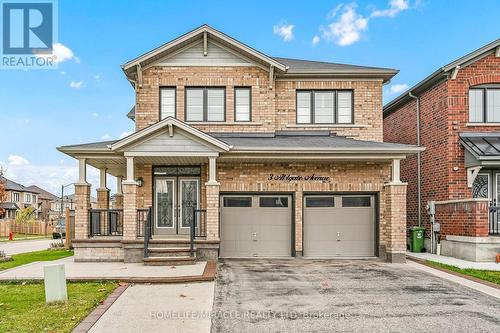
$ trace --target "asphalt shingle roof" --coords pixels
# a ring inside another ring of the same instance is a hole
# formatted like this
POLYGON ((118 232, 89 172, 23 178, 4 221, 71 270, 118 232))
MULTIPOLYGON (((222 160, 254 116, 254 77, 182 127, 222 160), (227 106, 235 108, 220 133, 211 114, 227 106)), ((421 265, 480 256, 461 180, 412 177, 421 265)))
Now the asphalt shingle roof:
POLYGON ((272 57, 277 61, 289 67, 286 74, 313 73, 326 73, 333 72, 337 73, 340 72, 356 74, 360 72, 367 73, 389 73, 396 74, 398 71, 394 69, 364 66, 327 62, 306 60, 286 58, 276 57, 272 57))
POLYGON ((2 176, 1 178, 0 176, 0 182, 6 183, 5 184, 5 189, 8 190, 23 192, 27 192, 34 193, 38 194, 38 191, 32 190, 20 184, 10 180, 2 176))

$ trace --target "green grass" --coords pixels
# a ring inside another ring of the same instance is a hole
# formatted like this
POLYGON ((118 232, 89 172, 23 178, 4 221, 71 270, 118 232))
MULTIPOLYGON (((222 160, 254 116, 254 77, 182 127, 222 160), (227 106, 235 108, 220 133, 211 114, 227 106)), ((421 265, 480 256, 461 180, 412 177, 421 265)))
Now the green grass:
POLYGON ((60 259, 66 257, 74 255, 72 250, 60 249, 62 250, 47 250, 39 251, 17 254, 12 256, 12 260, 5 262, 0 262, 0 271, 16 267, 22 265, 38 261, 48 261, 60 259))
MULTIPOLYGON (((33 240, 38 239, 48 239, 52 237, 49 235, 46 236, 42 235, 34 235, 24 234, 14 233, 13 236, 13 240, 11 241, 33 240)), ((9 237, 0 237, 0 242, 10 242, 9 237)))
POLYGON ((500 285, 500 271, 479 270, 477 269, 462 269, 457 267, 436 262, 427 260, 427 263, 434 267, 443 268, 448 270, 466 275, 490 282, 500 285))
POLYGON ((8 283, 0 283, 0 332, 11 333, 38 332, 69 332, 117 287, 117 282, 68 282, 68 301, 49 304, 45 303, 44 285, 40 282, 10 282, 8 283))

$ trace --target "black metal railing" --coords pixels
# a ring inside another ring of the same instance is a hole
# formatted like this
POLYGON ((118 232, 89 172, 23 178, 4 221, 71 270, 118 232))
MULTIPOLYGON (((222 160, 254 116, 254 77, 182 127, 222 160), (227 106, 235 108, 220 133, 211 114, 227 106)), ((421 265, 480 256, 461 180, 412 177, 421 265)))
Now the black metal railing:
POLYGON ((496 236, 500 236, 500 206, 490 206, 489 209, 489 235, 496 236))
POLYGON ((191 223, 190 234, 190 253, 193 258, 195 254, 194 243, 196 238, 206 237, 206 209, 194 209, 193 218, 193 223, 191 223))
POLYGON ((89 237, 100 236, 123 236, 123 209, 89 209, 89 237))
POLYGON ((146 221, 144 224, 144 258, 147 258, 149 255, 149 242, 151 238, 152 234, 152 208, 150 207, 148 208, 146 221))
POLYGON ((137 237, 144 237, 145 223, 146 225, 149 209, 147 208, 143 208, 145 209, 137 209, 136 218, 137 223, 136 226, 136 231, 137 237))

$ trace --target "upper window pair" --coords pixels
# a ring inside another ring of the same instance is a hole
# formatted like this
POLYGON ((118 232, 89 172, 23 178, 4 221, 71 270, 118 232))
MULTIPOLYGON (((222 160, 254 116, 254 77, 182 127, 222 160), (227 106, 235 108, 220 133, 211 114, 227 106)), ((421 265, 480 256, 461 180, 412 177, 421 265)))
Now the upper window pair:
MULTIPOLYGON (((185 120, 189 122, 224 122, 226 119, 226 89, 223 87, 185 87, 185 120)), ((235 122, 251 121, 251 88, 247 87, 234 87, 234 100, 235 122)), ((169 116, 176 117, 176 88, 161 88, 160 92, 161 108, 161 120, 169 116)))
POLYGON ((493 85, 491 86, 478 86, 469 89, 469 121, 477 123, 500 123, 500 85, 493 85))
POLYGON ((353 90, 297 90, 297 124, 353 124, 353 90))

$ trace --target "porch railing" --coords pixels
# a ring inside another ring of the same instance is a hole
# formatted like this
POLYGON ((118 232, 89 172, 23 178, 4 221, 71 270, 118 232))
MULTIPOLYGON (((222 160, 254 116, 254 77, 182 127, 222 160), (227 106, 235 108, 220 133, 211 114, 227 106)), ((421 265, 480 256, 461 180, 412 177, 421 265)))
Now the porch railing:
POLYGON ((89 237, 100 236, 123 236, 123 209, 89 209, 89 237))
POLYGON ((152 237, 152 209, 151 207, 147 210, 146 221, 144 224, 144 258, 147 258, 149 255, 149 242, 152 237))
POLYGON ((136 222, 137 220, 137 227, 136 234, 137 232, 137 237, 144 237, 145 224, 146 224, 148 216, 148 213, 150 209, 146 208, 144 209, 137 209, 136 222))
POLYGON ((490 206, 489 211, 489 235, 496 236, 500 236, 500 206, 490 206))
POLYGON ((190 229, 190 253, 193 258, 195 254, 194 243, 196 238, 206 237, 206 209, 194 209, 194 217, 193 222, 190 229))

